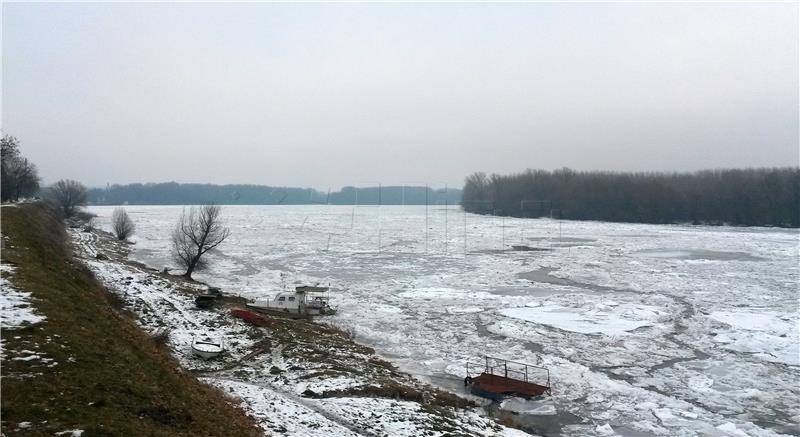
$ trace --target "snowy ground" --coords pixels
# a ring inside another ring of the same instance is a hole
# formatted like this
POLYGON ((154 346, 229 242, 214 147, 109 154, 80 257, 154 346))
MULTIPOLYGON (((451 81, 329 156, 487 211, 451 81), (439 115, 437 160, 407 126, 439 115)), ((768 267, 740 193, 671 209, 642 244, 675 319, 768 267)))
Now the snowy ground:
MULTIPOLYGON (((549 406, 530 409, 550 416, 530 417, 531 422, 556 423, 563 435, 747 435, 800 434, 800 388, 798 285, 800 278, 799 233, 795 230, 753 228, 666 226, 494 218, 464 214, 455 209, 411 207, 264 206, 223 208, 232 236, 215 255, 210 269, 197 277, 249 298, 266 295, 296 283, 331 283, 341 311, 331 322, 355 330, 358 340, 372 346, 402 368, 443 387, 458 391, 466 360, 478 361, 483 353, 548 366, 554 393, 549 406), (525 246, 533 250, 506 250, 513 246, 525 246)), ((134 258, 159 268, 170 265, 168 239, 181 207, 128 207, 137 228, 134 258)), ((101 225, 107 229, 112 208, 96 207, 101 225)))

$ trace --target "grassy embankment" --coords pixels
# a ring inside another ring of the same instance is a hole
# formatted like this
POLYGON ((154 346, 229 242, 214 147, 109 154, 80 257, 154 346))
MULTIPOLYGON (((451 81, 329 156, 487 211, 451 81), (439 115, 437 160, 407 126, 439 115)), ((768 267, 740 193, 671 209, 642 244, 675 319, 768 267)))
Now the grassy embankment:
POLYGON ((83 429, 86 435, 260 435, 250 418, 226 401, 222 393, 198 382, 192 375, 180 371, 177 362, 120 310, 114 298, 99 284, 85 267, 72 259, 63 225, 43 205, 31 204, 2 210, 2 233, 5 238, 1 261, 16 267, 11 279, 15 288, 32 293, 34 307, 47 319, 35 326, 3 331, 2 390, 1 408, 3 433, 12 435, 20 422, 31 422, 30 427, 19 429, 18 433, 26 435, 48 435, 69 429, 83 429), (13 360, 14 354, 24 350, 34 351, 59 363, 51 368, 41 361, 13 360))

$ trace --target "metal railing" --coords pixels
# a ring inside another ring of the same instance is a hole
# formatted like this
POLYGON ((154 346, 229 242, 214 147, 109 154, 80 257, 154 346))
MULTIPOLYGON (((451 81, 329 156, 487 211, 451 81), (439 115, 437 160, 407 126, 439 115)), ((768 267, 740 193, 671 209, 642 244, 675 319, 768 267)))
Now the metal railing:
POLYGON ((542 367, 520 362, 512 361, 494 357, 484 356, 485 363, 480 363, 466 362, 467 377, 471 377, 485 374, 513 379, 529 383, 550 387, 550 378, 549 369, 542 367))

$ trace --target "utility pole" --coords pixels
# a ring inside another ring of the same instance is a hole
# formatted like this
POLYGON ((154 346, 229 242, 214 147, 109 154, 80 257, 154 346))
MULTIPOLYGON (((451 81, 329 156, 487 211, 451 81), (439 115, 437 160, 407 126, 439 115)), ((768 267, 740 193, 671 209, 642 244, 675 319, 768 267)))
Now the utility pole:
POLYGON ((447 254, 448 250, 448 206, 447 189, 447 185, 445 185, 445 244, 444 253, 447 254))
POLYGON ((462 205, 462 209, 464 213, 464 224, 463 222, 464 228, 464 254, 466 257, 467 251, 467 215, 466 210, 463 205, 463 202, 462 205))
POLYGON ((428 205, 429 199, 428 186, 426 183, 425 188, 425 251, 427 254, 428 250, 428 229, 429 225, 428 220, 428 205))
POLYGON ((501 220, 502 226, 501 224, 502 230, 502 244, 501 251, 505 251, 505 216, 502 216, 502 222, 501 220))

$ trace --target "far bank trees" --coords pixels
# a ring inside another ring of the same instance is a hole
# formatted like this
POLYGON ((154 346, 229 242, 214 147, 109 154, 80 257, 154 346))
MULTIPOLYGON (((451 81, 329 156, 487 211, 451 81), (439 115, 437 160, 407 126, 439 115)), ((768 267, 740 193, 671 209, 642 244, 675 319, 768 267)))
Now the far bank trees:
POLYGON ((207 204, 196 207, 191 207, 188 212, 184 209, 177 225, 172 235, 173 257, 180 266, 186 269, 184 276, 189 280, 194 271, 205 266, 203 255, 218 246, 229 236, 230 232, 223 224, 221 218, 221 207, 213 204, 207 204))
POLYGON ((800 227, 800 168, 779 168, 707 170, 690 173, 657 173, 581 172, 565 169, 552 171, 530 170, 521 173, 506 175, 476 173, 466 178, 462 196, 462 206, 467 212, 524 217, 558 217, 575 220, 597 220, 619 222, 721 224, 760 226, 800 227))

